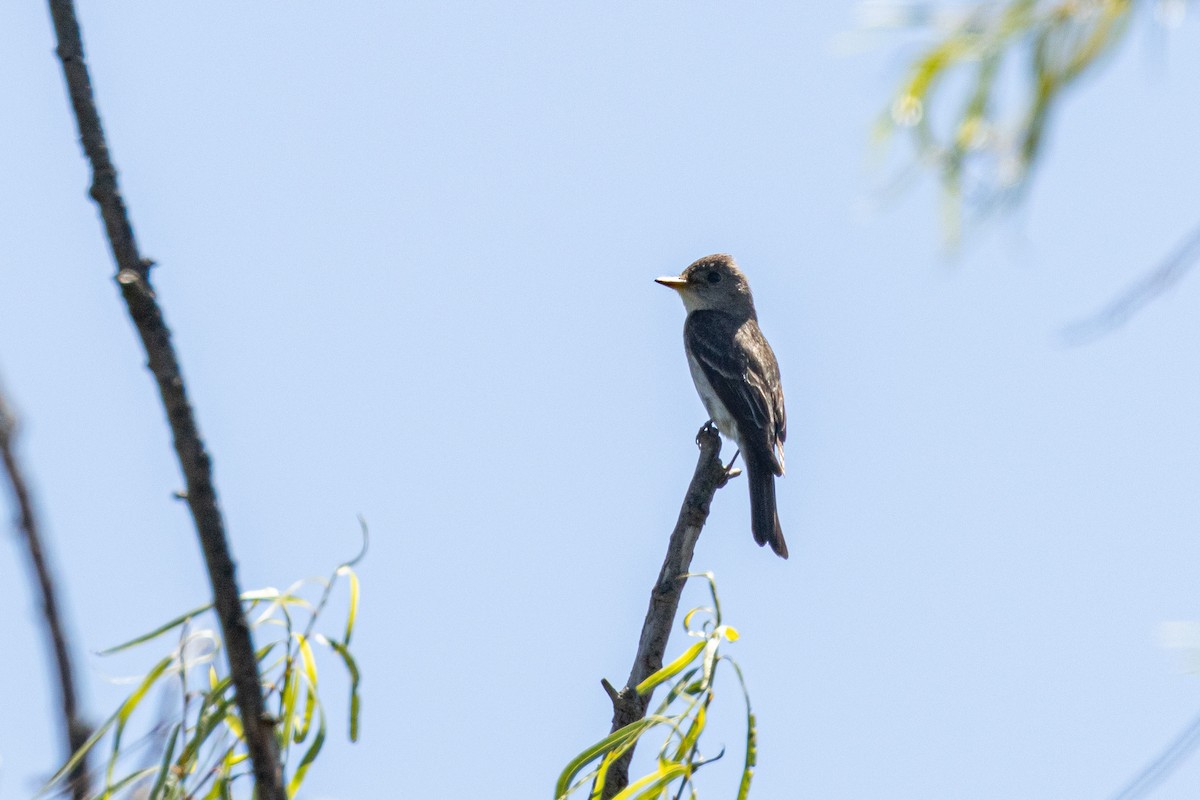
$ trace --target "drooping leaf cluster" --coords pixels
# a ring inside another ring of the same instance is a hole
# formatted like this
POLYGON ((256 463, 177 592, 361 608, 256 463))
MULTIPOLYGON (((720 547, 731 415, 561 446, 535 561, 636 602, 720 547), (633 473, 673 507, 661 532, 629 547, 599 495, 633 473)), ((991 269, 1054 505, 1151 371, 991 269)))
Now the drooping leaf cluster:
POLYGON ((741 670, 730 657, 719 652, 723 643, 737 641, 739 635, 736 629, 722 622, 721 609, 713 576, 710 572, 686 576, 703 578, 708 582, 712 599, 712 606, 692 608, 684 617, 682 623, 687 636, 697 639, 678 657, 645 679, 635 690, 648 696, 657 686, 671 682, 669 691, 653 713, 614 732, 581 752, 570 761, 559 777, 555 790, 555 800, 566 800, 590 786, 588 800, 600 799, 608 770, 615 761, 653 733, 665 735, 657 755, 655 769, 628 784, 613 800, 657 800, 661 798, 698 798, 694 780, 698 769, 723 757, 724 751, 707 758, 700 751, 701 736, 705 732, 719 665, 727 661, 736 676, 745 702, 746 718, 745 754, 737 799, 743 800, 747 797, 757 757, 756 722, 741 670))
POLYGON ((1135 5, 1131 0, 1009 0, 1002 2, 978 2, 912 17, 911 23, 936 29, 933 41, 912 60, 876 131, 881 140, 902 132, 913 142, 918 160, 936 170, 942 184, 947 232, 957 238, 964 204, 983 211, 1018 196, 1042 152, 1048 123, 1067 90, 1124 40, 1135 5))
MULTIPOLYGON (((221 654, 221 642, 210 603, 193 609, 133 639, 102 652, 102 656, 128 651, 174 632, 177 636, 174 647, 145 673, 119 707, 42 788, 41 797, 56 790, 88 751, 107 752, 103 774, 95 783, 97 800, 138 797, 153 800, 231 800, 252 795, 253 779, 231 680, 221 654), (157 693, 173 694, 180 702, 166 706, 169 712, 151 708, 150 698, 157 693), (153 719, 150 733, 130 743, 126 739, 138 720, 144 724, 153 719)), ((241 599, 256 640, 256 650, 266 703, 280 750, 288 796, 294 798, 327 738, 327 717, 321 697, 316 652, 323 649, 333 654, 348 673, 350 686, 348 737, 357 741, 360 706, 360 671, 350 648, 359 602, 359 580, 352 567, 357 560, 338 567, 331 577, 300 581, 283 591, 271 588, 243 593, 241 599), (343 580, 348 586, 348 612, 338 637, 318 632, 314 629, 336 585, 343 580), (315 604, 304 596, 316 587, 322 590, 315 604)))

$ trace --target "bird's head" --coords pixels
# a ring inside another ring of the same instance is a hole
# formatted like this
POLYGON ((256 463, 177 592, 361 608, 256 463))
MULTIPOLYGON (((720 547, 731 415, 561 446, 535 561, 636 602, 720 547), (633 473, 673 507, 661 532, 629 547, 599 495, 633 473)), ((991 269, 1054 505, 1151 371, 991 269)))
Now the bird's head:
POLYGON ((688 312, 699 310, 717 310, 737 316, 744 315, 751 317, 755 315, 752 297, 747 279, 738 267, 733 257, 726 254, 715 254, 700 259, 688 266, 678 277, 657 277, 656 282, 678 292, 688 312))

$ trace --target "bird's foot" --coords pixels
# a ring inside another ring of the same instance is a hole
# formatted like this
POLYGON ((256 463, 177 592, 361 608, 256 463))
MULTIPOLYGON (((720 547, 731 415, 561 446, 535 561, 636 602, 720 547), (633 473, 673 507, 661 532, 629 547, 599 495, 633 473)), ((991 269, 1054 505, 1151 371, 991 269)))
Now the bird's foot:
POLYGON ((709 419, 699 430, 696 436, 695 443, 700 446, 701 437, 712 434, 717 434, 718 430, 715 425, 713 420, 709 419))
POLYGON ((740 448, 731 460, 728 465, 724 467, 724 475, 717 487, 723 487, 731 479, 736 477, 742 473, 741 469, 734 466, 740 454, 740 448))
POLYGON ((722 488, 732 479, 742 474, 742 470, 739 468, 732 468, 732 467, 726 470, 726 471, 717 484, 717 488, 722 488))

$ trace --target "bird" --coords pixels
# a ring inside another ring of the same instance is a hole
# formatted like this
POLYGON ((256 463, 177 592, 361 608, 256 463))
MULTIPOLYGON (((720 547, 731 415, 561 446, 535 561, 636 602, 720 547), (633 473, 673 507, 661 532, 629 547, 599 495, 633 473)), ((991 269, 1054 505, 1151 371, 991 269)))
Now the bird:
POLYGON ((721 434, 736 442, 745 463, 751 507, 751 529, 757 545, 769 544, 777 555, 787 560, 789 552, 779 523, 774 478, 784 474, 783 446, 786 438, 786 415, 778 361, 760 329, 749 283, 731 255, 713 254, 693 262, 677 276, 655 278, 656 282, 676 291, 685 305, 684 345, 694 384, 711 420, 721 434))

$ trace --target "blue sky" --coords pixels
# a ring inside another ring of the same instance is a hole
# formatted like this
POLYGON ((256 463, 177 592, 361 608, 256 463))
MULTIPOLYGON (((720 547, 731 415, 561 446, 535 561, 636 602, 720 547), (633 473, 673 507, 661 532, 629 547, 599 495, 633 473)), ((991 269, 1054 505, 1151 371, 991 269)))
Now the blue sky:
MULTIPOLYGON (((649 590, 695 459, 694 432, 705 419, 682 355, 680 302, 650 280, 714 251, 735 253, 751 279, 763 327, 780 359, 789 412, 788 476, 779 483, 780 513, 793 557, 785 563, 752 545, 744 484, 720 491, 693 565, 715 571, 760 722, 756 797, 1109 797, 1200 710, 1200 681, 1155 639, 1162 621, 1200 619, 1199 279, 1191 278, 1113 335, 1084 347, 1063 347, 1057 332, 1108 301, 1195 225, 1199 181, 1196 21, 1167 38, 1139 29, 1099 79, 1074 92, 1058 117, 1028 203, 949 261, 941 250, 936 191, 927 180, 883 211, 868 211, 884 176, 868 169, 868 133, 911 52, 885 36, 852 41, 853 7, 786 3, 163 3, 82 4, 81 15, 99 101, 143 250, 159 262, 155 276, 207 436, 244 586, 280 586, 327 571, 357 550, 357 513, 373 528, 356 649, 365 674, 362 742, 351 747, 336 733, 306 786, 306 797, 548 797, 561 765, 607 730, 610 709, 598 681, 627 675, 649 590)), ((0 374, 26 422, 23 440, 81 649, 96 652, 203 601, 207 590, 157 399, 117 294, 42 7, 7 3, 0 14, 1 87, 0 239, 6 288, 0 300, 0 374)), ((0 557, 3 723, 0 727, 0 798, 26 798, 57 757, 45 654, 18 548, 0 557)), ((82 671, 89 714, 100 719, 126 691, 108 680, 139 668, 86 656, 82 671)), ((740 745, 731 685, 709 743, 740 745)), ((1196 757, 1154 795, 1191 798, 1200 782, 1196 757)), ((727 796, 737 777, 734 763, 711 767, 707 797, 727 796)))

